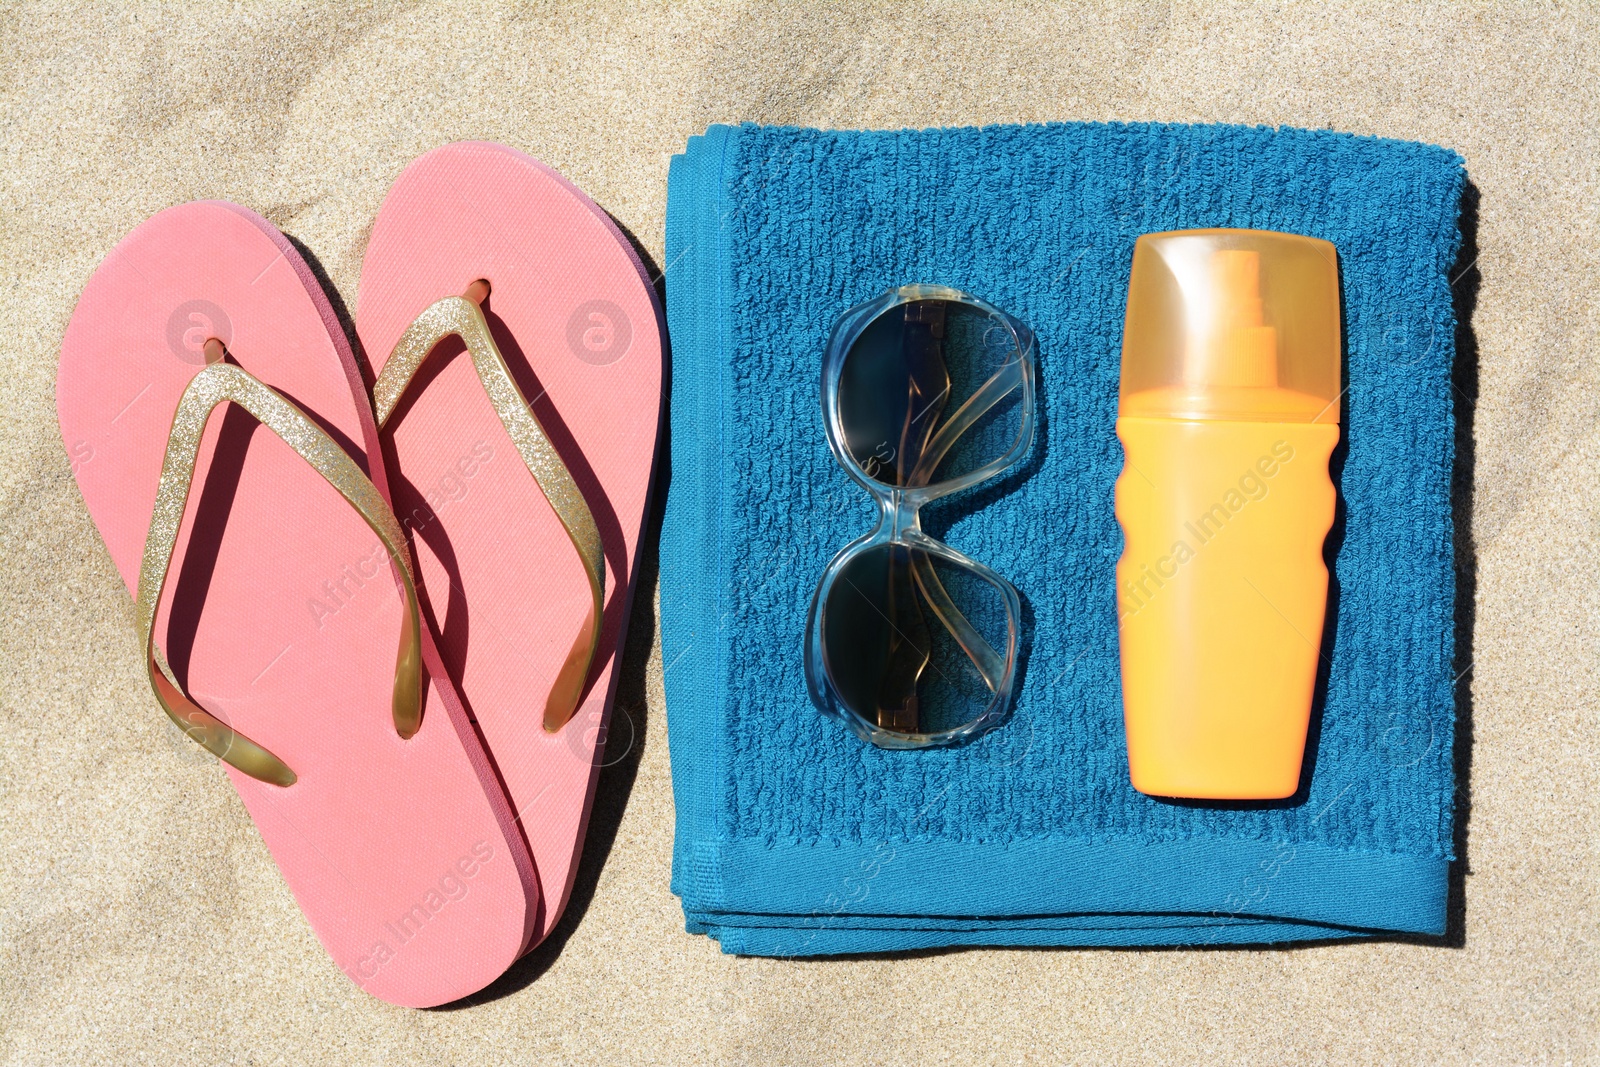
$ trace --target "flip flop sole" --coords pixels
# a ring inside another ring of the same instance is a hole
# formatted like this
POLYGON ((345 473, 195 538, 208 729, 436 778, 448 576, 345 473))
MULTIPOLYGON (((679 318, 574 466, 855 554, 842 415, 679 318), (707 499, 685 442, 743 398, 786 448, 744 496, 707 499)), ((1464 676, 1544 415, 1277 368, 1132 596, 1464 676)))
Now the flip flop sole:
MULTIPOLYGON (((240 408, 218 409, 209 422, 154 633, 178 677, 198 703, 288 763, 298 780, 284 788, 226 769, 308 921, 338 966, 369 993, 396 1004, 431 1007, 477 991, 504 972, 531 935, 538 904, 531 863, 481 747, 429 642, 423 641, 428 681, 421 729, 408 741, 397 735, 389 709, 404 602, 385 549, 353 508, 294 451, 240 408)), ((187 382, 203 367, 205 338, 218 337, 239 366, 304 409, 385 488, 376 430, 355 362, 324 294, 292 245, 266 221, 237 205, 198 201, 161 212, 128 234, 90 278, 64 337, 56 391, 60 426, 84 500, 130 592, 135 588, 173 414, 187 382)))
POLYGON ((447 145, 415 160, 396 181, 377 216, 364 262, 357 315, 361 343, 377 374, 408 325, 428 306, 483 279, 491 284, 484 315, 515 379, 590 506, 604 545, 606 569, 602 635, 584 698, 571 722, 551 733, 542 722, 545 699, 589 611, 591 595, 583 567, 555 513, 519 457, 459 341, 449 339, 430 357, 383 432, 395 477, 397 512, 413 536, 429 616, 446 662, 500 772, 534 857, 544 904, 533 943, 549 934, 570 895, 607 731, 653 471, 661 410, 662 317, 644 267, 614 223, 570 183, 537 161, 504 146, 472 142, 447 145))

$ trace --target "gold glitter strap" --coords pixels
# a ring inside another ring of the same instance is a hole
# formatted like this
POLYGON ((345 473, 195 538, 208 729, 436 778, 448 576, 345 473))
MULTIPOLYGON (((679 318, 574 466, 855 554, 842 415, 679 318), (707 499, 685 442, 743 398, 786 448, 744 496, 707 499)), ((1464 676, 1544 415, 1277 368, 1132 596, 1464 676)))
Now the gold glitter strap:
POLYGON ((605 569, 601 536, 586 500, 512 376, 492 336, 479 305, 488 293, 488 283, 480 281, 468 288, 466 296, 445 297, 424 310, 403 333, 374 385, 374 401, 379 427, 385 425, 426 358, 443 338, 454 335, 462 339, 486 394, 534 480, 555 511, 583 565, 589 581, 592 601, 590 612, 550 690, 544 712, 544 727, 552 732, 563 727, 575 713, 599 644, 605 569))
MULTIPOLYGON (((241 406, 303 458, 355 508, 380 539, 399 570, 407 601, 396 662, 391 708, 395 728, 402 738, 412 737, 420 727, 422 701, 419 609, 413 576, 400 525, 380 493, 349 455, 299 408, 237 366, 214 361, 192 379, 178 404, 166 449, 155 506, 141 565, 136 604, 137 622, 153 690, 164 710, 186 734, 223 760, 253 778, 283 787, 294 783, 297 775, 282 761, 199 706, 183 690, 154 641, 154 624, 191 487, 203 432, 213 410, 227 401, 241 406)), ((208 342, 208 358, 222 356, 219 342, 208 342)))

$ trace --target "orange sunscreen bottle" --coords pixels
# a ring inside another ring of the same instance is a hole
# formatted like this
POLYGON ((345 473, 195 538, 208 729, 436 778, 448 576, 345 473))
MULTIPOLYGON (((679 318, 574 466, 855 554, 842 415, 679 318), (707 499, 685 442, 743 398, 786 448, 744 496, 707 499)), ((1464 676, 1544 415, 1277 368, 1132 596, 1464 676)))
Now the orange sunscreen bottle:
POLYGON ((1117 576, 1123 704, 1132 785, 1147 795, 1213 799, 1287 798, 1298 789, 1327 602, 1328 574, 1321 552, 1336 508, 1328 461, 1340 435, 1340 323, 1336 249, 1327 241, 1277 232, 1213 229, 1143 235, 1135 245, 1125 323, 1117 429, 1126 461, 1115 488, 1115 513, 1126 538, 1117 576))

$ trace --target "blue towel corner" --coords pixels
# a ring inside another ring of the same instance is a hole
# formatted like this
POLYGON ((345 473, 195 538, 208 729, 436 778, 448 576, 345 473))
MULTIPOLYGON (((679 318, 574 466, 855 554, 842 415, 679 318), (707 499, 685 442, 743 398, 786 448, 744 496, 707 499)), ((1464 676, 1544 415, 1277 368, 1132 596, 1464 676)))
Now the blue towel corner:
POLYGON ((672 350, 671 476, 661 548, 662 642, 677 823, 672 877, 690 930, 717 936, 726 952, 802 955, 967 945, 1240 944, 1444 930, 1453 815, 1452 301, 1447 273, 1456 256, 1462 160, 1439 147, 1314 131, 1212 126, 1060 124, 889 132, 714 126, 671 162, 667 224, 667 297, 672 350), (1113 566, 1122 548, 1111 496, 1123 457, 1113 432, 1123 314, 1134 239, 1144 232, 1232 226, 1303 233, 1333 241, 1340 255, 1345 341, 1344 441, 1333 462, 1340 492, 1326 656, 1302 793, 1285 803, 1225 805, 1161 801, 1129 785, 1120 701, 1113 566), (815 711, 806 696, 801 649, 809 597, 829 557, 872 524, 872 505, 829 455, 820 420, 820 353, 840 311, 909 281, 947 284, 981 296, 1025 321, 1037 334, 1041 421, 1036 455, 1016 474, 924 515, 931 533, 1007 576, 1027 603, 1020 690, 1008 722, 972 743, 947 750, 880 752, 815 711))

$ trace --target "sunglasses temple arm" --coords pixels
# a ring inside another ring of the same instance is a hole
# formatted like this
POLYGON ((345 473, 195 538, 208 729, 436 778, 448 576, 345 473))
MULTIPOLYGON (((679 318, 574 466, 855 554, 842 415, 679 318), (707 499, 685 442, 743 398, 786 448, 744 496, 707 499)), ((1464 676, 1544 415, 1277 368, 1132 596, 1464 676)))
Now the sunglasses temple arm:
POLYGON ((905 485, 924 485, 928 483, 939 464, 961 436, 998 403, 1023 383, 1023 362, 1018 358, 1007 363, 972 394, 931 439, 905 485))
POLYGON ((1003 658, 971 624, 950 598, 925 552, 913 551, 913 574, 919 588, 933 612, 969 658, 991 692, 998 690, 1005 672, 1003 658))

